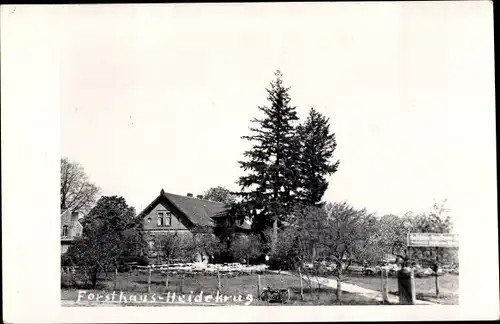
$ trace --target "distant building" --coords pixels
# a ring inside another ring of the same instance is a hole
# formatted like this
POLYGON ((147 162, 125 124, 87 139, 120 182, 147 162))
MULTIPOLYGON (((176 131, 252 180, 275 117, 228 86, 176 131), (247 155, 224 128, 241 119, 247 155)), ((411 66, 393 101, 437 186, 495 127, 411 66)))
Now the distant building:
POLYGON ((83 227, 80 221, 83 216, 83 214, 77 211, 72 211, 68 209, 61 213, 61 255, 67 252, 69 246, 73 243, 74 239, 81 236, 82 234, 83 227))

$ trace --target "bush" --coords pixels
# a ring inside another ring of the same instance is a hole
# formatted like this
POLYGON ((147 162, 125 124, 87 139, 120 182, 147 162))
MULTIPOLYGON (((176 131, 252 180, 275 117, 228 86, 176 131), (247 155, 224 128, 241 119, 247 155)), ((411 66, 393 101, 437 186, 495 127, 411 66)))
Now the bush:
POLYGON ((75 282, 74 284, 73 276, 69 273, 61 271, 61 288, 71 288, 75 287, 75 282))
POLYGON ((71 259, 67 253, 66 253, 62 255, 61 256, 61 266, 64 267, 68 267, 73 265, 73 263, 71 259))
POLYGON ((258 258, 261 256, 262 244, 258 236, 252 234, 248 235, 241 235, 234 237, 230 244, 229 250, 232 255, 234 259, 240 262, 244 259, 246 263, 250 264, 250 260, 258 258))
POLYGON ((61 271, 61 288, 86 288, 89 286, 85 274, 81 271, 77 269, 76 270, 72 269, 73 270, 61 271))

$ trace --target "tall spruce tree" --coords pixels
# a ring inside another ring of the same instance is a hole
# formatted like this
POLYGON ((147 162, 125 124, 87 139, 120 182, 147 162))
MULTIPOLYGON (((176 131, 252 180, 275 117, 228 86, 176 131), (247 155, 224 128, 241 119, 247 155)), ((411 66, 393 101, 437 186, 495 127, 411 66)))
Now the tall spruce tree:
POLYGON ((300 155, 298 162, 301 187, 298 193, 298 198, 300 202, 306 205, 317 206, 322 204, 321 201, 324 194, 328 187, 328 182, 326 177, 336 172, 339 165, 339 161, 332 163, 333 154, 337 144, 334 133, 330 133, 329 126, 329 119, 324 116, 311 107, 307 120, 302 124, 297 127, 300 155))
POLYGON ((298 155, 296 129, 294 122, 298 120, 296 108, 290 105, 289 89, 283 85, 282 74, 278 69, 275 74, 276 79, 271 82, 271 87, 267 89, 269 106, 259 106, 258 109, 265 114, 262 119, 255 118, 251 121, 258 126, 249 128, 253 134, 249 136, 241 136, 253 143, 252 148, 244 153, 246 160, 238 162, 247 174, 239 179, 238 183, 242 189, 239 194, 242 198, 243 204, 250 213, 253 229, 256 233, 263 234, 266 229, 273 228, 273 243, 276 243, 277 230, 290 214, 296 200, 296 192, 298 185, 297 163, 298 155))

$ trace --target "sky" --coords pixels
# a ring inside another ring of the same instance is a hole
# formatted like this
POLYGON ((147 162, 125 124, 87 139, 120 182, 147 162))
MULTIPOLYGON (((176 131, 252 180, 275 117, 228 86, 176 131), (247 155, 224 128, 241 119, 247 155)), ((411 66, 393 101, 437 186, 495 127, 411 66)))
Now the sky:
MULTIPOLYGON (((122 5, 13 5, 0 7, 2 202, 2 256, 9 279, 4 283, 6 317, 12 322, 54 323, 67 322, 71 312, 60 307, 60 210, 59 200, 60 156, 82 163, 91 180, 101 187, 104 195, 121 195, 139 211, 161 192, 201 194, 211 186, 221 185, 237 190, 235 182, 242 173, 237 164, 248 144, 239 137, 246 134, 259 105, 266 104, 266 87, 280 68, 302 121, 311 105, 329 118, 338 143, 335 155, 342 163, 331 179, 325 201, 343 201, 378 214, 429 211, 434 199, 446 199, 460 237, 460 306, 454 313, 439 309, 423 314, 419 309, 391 311, 391 317, 433 319, 480 319, 498 318, 498 254, 494 250, 498 245, 493 18, 492 1, 444 1, 440 2, 384 2, 244 4, 122 5), (27 198, 33 211, 27 226, 19 226, 20 209, 27 208, 27 198), (477 259, 482 261, 482 276, 477 276, 477 259), (33 264, 45 264, 33 276, 33 264), (481 298, 477 298, 477 287, 481 287, 481 298)), ((371 309, 338 309, 338 318, 375 320, 384 312, 371 309)), ((145 308, 123 313, 123 320, 165 316, 145 308)), ((310 319, 311 313, 285 311, 267 312, 266 317, 310 319)), ((116 322, 121 313, 103 310, 97 316, 104 321, 116 322)), ((317 308, 313 313, 320 318, 332 316, 330 310, 317 308)), ((237 315, 259 316, 248 308, 239 310, 237 315)), ((95 321, 95 311, 87 316, 89 322, 95 321)), ((87 312, 77 312, 78 319, 85 318, 87 312)), ((216 312, 206 315, 219 322, 216 312)))
POLYGON ((243 173, 237 162, 249 146, 241 137, 248 134, 251 118, 258 115, 257 105, 266 105, 266 88, 273 79, 275 70, 280 69, 300 118, 304 121, 311 106, 328 117, 338 145, 334 156, 341 162, 338 171, 330 177, 324 201, 344 201, 379 215, 391 213, 401 215, 408 211, 428 212, 435 200, 447 199, 451 215, 456 222, 472 216, 478 205, 496 198, 495 137, 495 115, 492 30, 485 33, 484 7, 454 2, 403 2, 355 3, 287 4, 240 4, 69 6, 53 7, 47 41, 57 59, 61 155, 81 163, 91 180, 101 187, 103 195, 121 195, 139 212, 157 196, 162 188, 170 193, 197 195, 218 184, 237 191, 236 181, 243 173))

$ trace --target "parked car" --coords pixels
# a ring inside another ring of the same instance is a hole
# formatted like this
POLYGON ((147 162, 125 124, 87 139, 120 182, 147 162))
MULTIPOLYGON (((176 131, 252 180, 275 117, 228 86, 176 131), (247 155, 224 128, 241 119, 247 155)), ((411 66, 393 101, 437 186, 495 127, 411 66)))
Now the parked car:
POLYGON ((303 268, 305 269, 309 269, 309 270, 314 268, 314 264, 311 262, 307 262, 303 264, 303 268))
POLYGON ((335 272, 337 268, 337 265, 333 263, 331 263, 329 264, 324 268, 329 272, 335 272))
POLYGON ((364 270, 364 274, 369 276, 373 276, 377 274, 378 272, 379 274, 379 269, 377 267, 369 266, 371 267, 366 267, 364 270))
POLYGON ((452 269, 451 265, 443 265, 441 269, 445 272, 447 273, 451 271, 452 269))
MULTIPOLYGON (((438 269, 437 272, 437 276, 441 276, 445 274, 447 272, 442 269, 438 269)), ((434 270, 433 273, 434 275, 434 270)))
POLYGON ((442 270, 444 273, 457 274, 458 274, 458 267, 453 265, 444 265, 442 268, 442 270))
POLYGON ((399 266, 396 264, 382 264, 384 265, 366 267, 364 270, 364 274, 367 275, 380 275, 382 271, 382 270, 386 270, 388 274, 388 276, 396 276, 398 269, 399 271, 399 266))
POLYGON ((353 273, 363 273, 363 272, 365 268, 363 266, 359 265, 352 265, 350 266, 349 266, 348 270, 353 273))
POLYGON ((425 278, 431 275, 434 272, 429 268, 415 267, 414 269, 414 273, 416 278, 425 278))
POLYGON ((386 270, 388 272, 388 276, 396 276, 398 269, 399 271, 399 266, 396 264, 386 264, 380 267, 380 273, 382 270, 386 270))
POLYGON ((425 278, 434 274, 434 271, 430 268, 429 267, 425 268, 420 267, 416 267, 415 270, 415 277, 420 278, 425 278))

